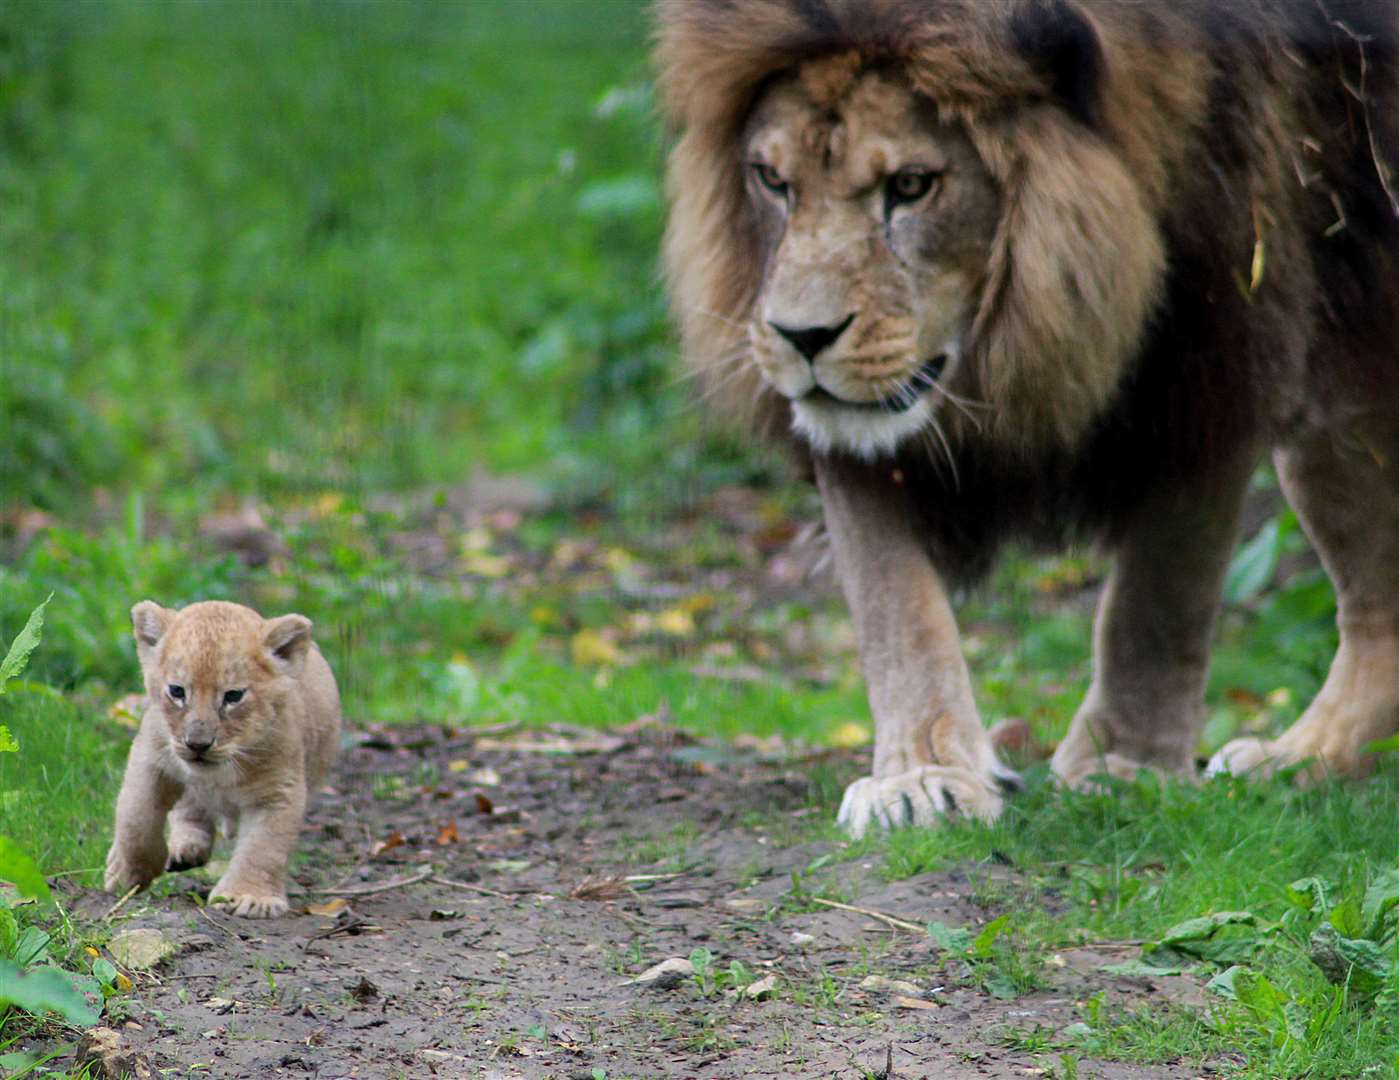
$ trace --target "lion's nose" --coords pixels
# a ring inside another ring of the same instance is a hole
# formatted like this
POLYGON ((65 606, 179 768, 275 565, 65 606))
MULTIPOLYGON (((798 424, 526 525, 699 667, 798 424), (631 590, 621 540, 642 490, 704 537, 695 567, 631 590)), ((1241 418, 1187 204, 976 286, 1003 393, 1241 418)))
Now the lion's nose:
POLYGON ((215 740, 213 736, 202 733, 192 733, 186 735, 184 741, 188 749, 195 754, 203 754, 213 746, 215 740))
POLYGON ((772 329, 784 338, 809 362, 813 362, 818 354, 835 342, 852 323, 855 316, 853 312, 838 324, 797 328, 786 327, 775 322, 768 322, 772 329))

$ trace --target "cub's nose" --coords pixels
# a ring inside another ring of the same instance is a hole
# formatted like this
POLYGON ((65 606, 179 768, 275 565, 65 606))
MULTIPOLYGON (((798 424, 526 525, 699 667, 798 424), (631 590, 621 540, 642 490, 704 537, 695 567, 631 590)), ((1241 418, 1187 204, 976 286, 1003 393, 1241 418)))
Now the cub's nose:
POLYGON ((192 734, 186 736, 184 740, 186 747, 192 752, 197 755, 201 755, 210 749, 214 745, 214 737, 201 734, 196 735, 192 734))
POLYGON ((836 324, 801 328, 786 327, 775 322, 768 322, 772 329, 785 339, 809 362, 813 362, 818 354, 835 342, 853 322, 855 314, 851 313, 842 321, 836 324))

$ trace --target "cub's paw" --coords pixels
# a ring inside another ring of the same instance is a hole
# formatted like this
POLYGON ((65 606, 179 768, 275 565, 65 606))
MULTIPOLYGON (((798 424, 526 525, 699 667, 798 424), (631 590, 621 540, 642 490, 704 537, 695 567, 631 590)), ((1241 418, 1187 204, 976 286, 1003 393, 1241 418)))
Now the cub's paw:
POLYGON ((178 872, 193 869, 204 865, 208 862, 212 848, 211 838, 201 834, 185 834, 178 831, 172 831, 169 844, 169 850, 165 868, 165 872, 178 872))
POLYGON ((255 892, 236 886, 225 886, 222 882, 211 891, 208 906, 223 913, 246 918, 275 918, 286 914, 290 908, 285 895, 262 892, 255 892))
POLYGON ((1003 806, 1001 791, 1019 788, 1019 776, 1003 766, 998 766, 993 776, 984 778, 969 770, 957 767, 929 765, 884 778, 866 777, 856 781, 847 788, 838 814, 838 822, 857 840, 872 826, 890 829, 909 826, 935 826, 943 817, 964 813, 988 822, 999 816, 1003 806))
POLYGON ((164 862, 164 853, 134 853, 123 849, 114 843, 107 855, 103 887, 110 893, 123 893, 134 886, 144 888, 162 873, 164 862))

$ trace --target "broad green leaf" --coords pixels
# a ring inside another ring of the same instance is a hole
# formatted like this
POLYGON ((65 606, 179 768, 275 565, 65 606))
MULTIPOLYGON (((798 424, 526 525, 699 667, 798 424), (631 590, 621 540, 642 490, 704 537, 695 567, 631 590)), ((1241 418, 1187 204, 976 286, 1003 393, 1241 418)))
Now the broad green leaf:
POLYGON ((944 950, 961 954, 967 953, 972 943, 972 935, 965 927, 953 928, 939 921, 929 922, 928 932, 934 943, 944 950))
POLYGON ((1247 976, 1249 970, 1239 965, 1234 965, 1225 970, 1218 973, 1206 983, 1205 989, 1229 1000, 1238 1000, 1236 982, 1241 975, 1247 976))
POLYGON ((101 956, 93 961, 91 969, 94 978, 105 988, 114 988, 117 976, 117 970, 111 962, 101 956))
POLYGON ((7 727, 4 725, 0 725, 0 752, 17 752, 19 748, 18 744, 7 727))
POLYGON ((1150 978, 1183 974, 1188 966, 1171 963, 1156 964, 1157 957, 1164 959, 1175 954, 1167 953, 1152 954, 1148 957, 1133 958, 1122 962, 1102 966, 1102 970, 1114 975, 1150 978))
POLYGON ((0 835, 0 881, 6 881, 15 885, 23 896, 33 898, 45 903, 51 902, 50 890, 42 874, 32 858, 8 837, 0 835))
POLYGON ((1382 872, 1367 888, 1362 904, 1361 914, 1367 928, 1366 936, 1379 941, 1383 934, 1385 918, 1390 911, 1399 905, 1399 867, 1393 867, 1382 872))
POLYGON ((0 959, 12 961, 15 957, 19 933, 17 920, 11 911, 0 907, 0 959))
POLYGON ((1329 894, 1334 885, 1325 879, 1313 875, 1293 882, 1287 886, 1287 895, 1290 902, 1299 907, 1311 912, 1325 911, 1329 904, 1329 894))
POLYGON ((0 694, 4 693, 6 684, 24 670, 30 655, 41 641, 45 610, 53 595, 51 594, 32 611, 25 625, 11 645, 3 661, 0 661, 0 694))
POLYGON ((979 959, 990 957, 995 940, 1002 934, 1009 924, 1010 914, 1004 914, 986 925, 971 942, 970 950, 972 955, 979 959))
POLYGON ((1256 925, 1257 919, 1253 913, 1245 911, 1228 911, 1189 919, 1177 924, 1166 931, 1159 942, 1161 946, 1178 946, 1185 943, 1207 939, 1213 935, 1222 927, 1228 925, 1256 925))
POLYGON ((1254 537, 1240 548, 1231 563, 1226 576, 1223 593, 1226 603, 1237 604, 1251 599, 1266 587, 1273 577, 1282 548, 1282 537, 1278 518, 1273 518, 1266 522, 1254 537))
POLYGON ((1343 937, 1358 938, 1364 936, 1365 924, 1360 904, 1355 898, 1348 898, 1332 908, 1327 920, 1343 937))
POLYGON ((51 937, 48 933, 34 926, 24 928, 19 934, 14 947, 13 959, 22 968, 27 968, 46 958, 47 950, 51 937))
POLYGON ((0 960, 0 1007, 12 1005, 36 1015, 53 1012, 75 1026, 90 1027, 98 1021, 98 1014, 75 988, 69 977, 55 967, 42 967, 27 973, 8 960, 0 960))

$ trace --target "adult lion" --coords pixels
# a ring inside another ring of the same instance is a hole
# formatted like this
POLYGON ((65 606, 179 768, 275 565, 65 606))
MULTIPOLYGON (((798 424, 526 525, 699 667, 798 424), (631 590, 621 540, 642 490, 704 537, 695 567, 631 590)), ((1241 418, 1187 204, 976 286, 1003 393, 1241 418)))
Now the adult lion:
POLYGON ((975 578, 1009 537, 1049 543, 1096 535, 1116 549, 1116 563, 1098 609, 1093 683, 1053 761, 1054 774, 1072 785, 1103 771, 1192 770, 1213 624, 1249 474, 1271 446, 1283 486, 1338 589, 1341 644, 1324 687, 1303 717, 1276 741, 1235 740, 1211 761, 1211 770, 1262 772, 1304 760, 1341 775, 1364 772, 1367 744, 1399 726, 1399 177, 1399 0, 658 0, 662 99, 678 136, 668 168, 672 210, 665 255, 686 351, 708 393, 765 431, 785 433, 810 459, 858 640, 876 727, 873 773, 847 789, 839 819, 857 835, 872 823, 930 823, 949 811, 994 818, 1017 777, 998 761, 977 714, 944 582, 975 578))

